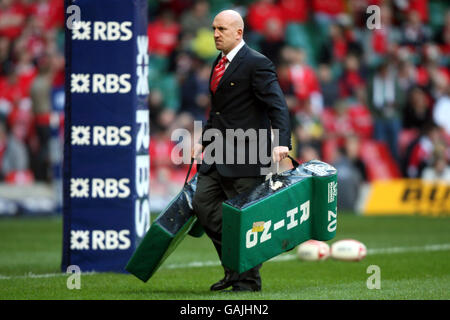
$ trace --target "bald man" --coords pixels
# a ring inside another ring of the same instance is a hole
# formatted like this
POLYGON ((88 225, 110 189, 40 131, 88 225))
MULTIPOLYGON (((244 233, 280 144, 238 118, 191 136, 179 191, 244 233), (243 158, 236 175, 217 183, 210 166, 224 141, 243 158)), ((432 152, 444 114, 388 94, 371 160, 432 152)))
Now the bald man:
MULTIPOLYGON (((217 15, 212 24, 216 48, 221 51, 214 63, 210 78, 211 108, 208 120, 203 129, 202 140, 194 145, 191 155, 199 161, 197 188, 193 202, 194 209, 206 233, 212 240, 220 259, 222 258, 222 202, 252 189, 265 180, 268 167, 286 157, 291 147, 289 117, 287 106, 279 85, 274 65, 268 58, 247 46, 243 40, 244 22, 239 13, 232 10, 224 10, 217 15), (231 137, 227 135, 227 129, 233 129, 235 133, 247 131, 248 135, 237 134, 231 137), (215 146, 224 146, 210 153, 206 150, 214 140, 215 146), (271 142, 271 128, 276 133, 277 141, 271 142), (222 144, 215 144, 220 140, 222 144)), ((261 291, 260 265, 241 274, 224 267, 224 278, 211 286, 212 291, 223 290, 231 287, 233 291, 261 291)))

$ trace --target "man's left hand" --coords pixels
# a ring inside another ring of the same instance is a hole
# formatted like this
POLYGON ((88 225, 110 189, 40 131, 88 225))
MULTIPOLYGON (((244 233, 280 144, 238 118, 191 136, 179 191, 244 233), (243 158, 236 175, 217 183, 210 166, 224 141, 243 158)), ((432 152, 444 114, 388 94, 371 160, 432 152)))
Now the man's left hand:
POLYGON ((278 146, 273 149, 273 158, 274 162, 279 162, 288 156, 289 150, 289 148, 285 146, 278 146))

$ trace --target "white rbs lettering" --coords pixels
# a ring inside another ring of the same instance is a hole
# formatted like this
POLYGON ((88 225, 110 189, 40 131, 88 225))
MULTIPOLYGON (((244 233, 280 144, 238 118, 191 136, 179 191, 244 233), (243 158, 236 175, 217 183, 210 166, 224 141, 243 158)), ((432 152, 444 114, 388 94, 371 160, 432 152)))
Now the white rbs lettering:
POLYGON ((129 237, 130 233, 129 230, 123 230, 119 231, 111 230, 92 230, 92 239, 91 246, 92 250, 115 250, 117 249, 121 250, 125 250, 129 248, 131 243, 129 237))
POLYGON ((99 74, 95 73, 97 74, 92 74, 92 93, 122 93, 122 94, 130 92, 131 88, 131 82, 130 84, 131 74, 123 74, 119 75, 115 74, 99 74))
POLYGON ((92 183, 91 187, 92 193, 92 198, 127 198, 130 194, 130 190, 129 186, 130 181, 128 178, 124 178, 117 180, 118 179, 108 178, 104 179, 98 178, 93 178, 91 183, 92 183))
POLYGON ((114 146, 118 145, 122 146, 129 145, 132 139, 130 134, 131 128, 130 126, 117 127, 113 126, 109 126, 105 127, 101 126, 93 126, 93 145, 110 146, 114 146))
POLYGON ((150 160, 148 155, 140 155, 136 157, 136 189, 138 197, 144 197, 148 195, 149 193, 149 178, 150 160))
POLYGON ((129 20, 121 23, 114 21, 104 22, 100 21, 96 21, 94 24, 94 31, 93 40, 114 41, 120 40, 121 41, 129 41, 132 37, 132 32, 131 28, 132 24, 129 20))
POLYGON ((146 149, 146 151, 149 147, 149 140, 150 135, 149 124, 149 114, 148 110, 138 110, 136 113, 136 121, 138 128, 138 130, 136 140, 136 151, 140 151, 142 149, 146 149))
POLYGON ((143 237, 150 226, 150 208, 149 201, 147 198, 142 200, 137 199, 135 203, 135 219, 136 233, 138 237, 143 237))

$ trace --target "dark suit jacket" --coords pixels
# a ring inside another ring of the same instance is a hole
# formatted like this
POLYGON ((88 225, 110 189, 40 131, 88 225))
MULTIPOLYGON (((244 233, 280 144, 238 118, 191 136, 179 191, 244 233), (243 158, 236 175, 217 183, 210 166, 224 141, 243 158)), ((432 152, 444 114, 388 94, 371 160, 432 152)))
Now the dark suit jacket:
MULTIPOLYGON (((279 129, 279 145, 291 148, 289 112, 284 97, 279 85, 275 68, 272 62, 263 55, 245 45, 238 52, 227 68, 219 83, 215 95, 211 92, 212 105, 208 120, 203 129, 202 142, 204 149, 203 161, 198 171, 206 174, 212 166, 209 155, 216 155, 214 164, 221 175, 228 177, 244 177, 261 175, 261 167, 268 167, 267 161, 271 154, 270 128, 279 129), (241 133, 249 133, 239 137, 238 132, 234 131, 237 137, 227 136, 227 129, 242 129, 241 133), (220 159, 220 150, 222 150, 222 161, 220 159), (220 147, 220 140, 222 144, 222 149, 220 147)), ((214 63, 213 69, 220 59, 220 54, 214 63)))

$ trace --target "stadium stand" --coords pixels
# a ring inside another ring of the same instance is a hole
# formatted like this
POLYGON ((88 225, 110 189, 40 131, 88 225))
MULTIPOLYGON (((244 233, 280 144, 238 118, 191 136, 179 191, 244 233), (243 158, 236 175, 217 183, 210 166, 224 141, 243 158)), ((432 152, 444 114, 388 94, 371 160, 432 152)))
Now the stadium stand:
MULTIPOLYGON (((245 39, 247 43, 270 57, 276 64, 281 85, 290 109, 294 147, 292 154, 301 162, 314 155, 332 164, 344 148, 348 139, 357 137, 359 142, 358 163, 363 163, 364 177, 360 182, 411 176, 420 177, 423 169, 444 161, 448 168, 450 157, 450 135, 448 121, 441 115, 449 114, 450 62, 450 4, 444 0, 383 1, 379 0, 261 0, 257 1, 245 0, 168 0, 149 2, 149 65, 151 140, 151 196, 155 203, 172 192, 177 192, 184 179, 188 165, 173 165, 169 152, 175 143, 170 140, 172 130, 183 125, 189 131, 193 120, 205 121, 209 108, 207 85, 211 61, 217 56, 209 24, 216 13, 225 8, 232 8, 241 12, 246 22, 245 39), (370 4, 381 7, 381 29, 369 30, 366 25, 368 15, 365 10, 370 4), (427 140, 425 131, 434 121, 437 126, 437 136, 427 140), (404 168, 413 162, 415 170, 404 168), (439 112, 434 108, 439 103, 439 112)), ((51 114, 54 110, 51 94, 64 83, 64 21, 62 0, 0 0, 0 123, 4 129, 4 137, 0 137, 0 162, 2 182, 17 183, 49 182, 53 180, 49 147, 51 114), (20 145, 24 165, 12 173, 3 171, 13 144, 20 145)))

